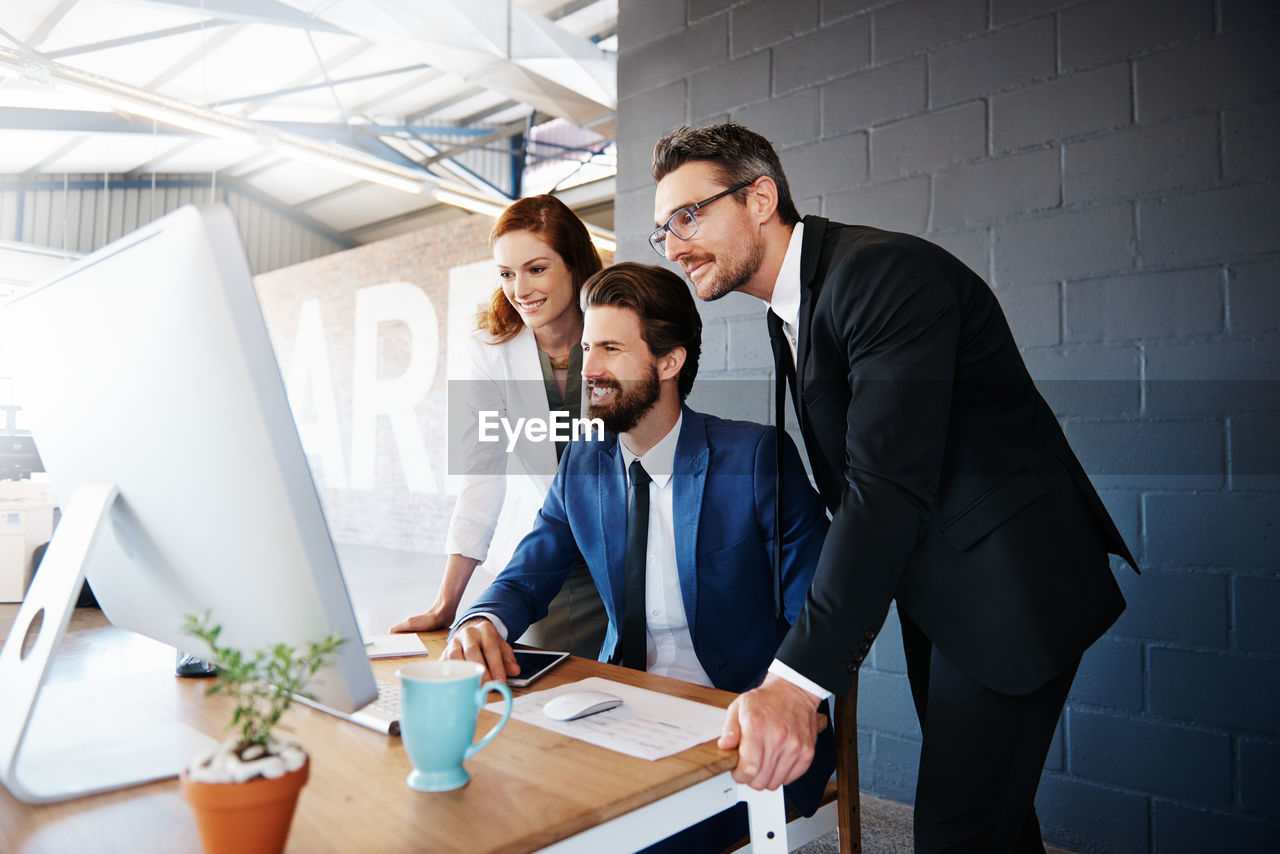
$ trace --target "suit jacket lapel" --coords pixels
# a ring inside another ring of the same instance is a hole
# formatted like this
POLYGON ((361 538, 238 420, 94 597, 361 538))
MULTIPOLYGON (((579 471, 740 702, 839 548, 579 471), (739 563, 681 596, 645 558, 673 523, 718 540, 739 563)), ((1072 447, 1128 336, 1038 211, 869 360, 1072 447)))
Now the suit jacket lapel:
POLYGON ((816 274, 828 220, 814 216, 808 216, 803 219, 804 225, 802 241, 800 279, 801 297, 798 319, 798 335, 796 361, 796 377, 801 383, 807 375, 806 366, 810 351, 812 317, 817 295, 822 283, 816 274))
POLYGON ((682 405, 683 422, 675 453, 673 481, 673 520, 676 559, 682 597, 688 625, 692 635, 697 624, 697 547, 709 456, 704 417, 682 405))
POLYGON ((619 458, 620 446, 615 438, 610 437, 612 441, 597 453, 598 517, 597 523, 603 542, 608 590, 600 592, 612 600, 613 610, 619 620, 618 631, 621 632, 622 602, 625 589, 625 558, 627 497, 625 479, 619 458), (620 518, 624 524, 617 524, 620 518))

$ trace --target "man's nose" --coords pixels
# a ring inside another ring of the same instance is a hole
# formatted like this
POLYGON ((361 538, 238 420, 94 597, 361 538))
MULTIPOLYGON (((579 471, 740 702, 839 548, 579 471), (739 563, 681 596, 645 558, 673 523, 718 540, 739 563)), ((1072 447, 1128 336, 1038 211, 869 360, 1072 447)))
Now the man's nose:
POLYGON ((689 250, 690 242, 682 239, 672 232, 668 232, 663 243, 665 256, 668 261, 675 262, 679 261, 689 250))
POLYGON ((583 353, 582 372, 583 377, 588 378, 597 378, 603 374, 603 371, 600 364, 601 359, 596 354, 600 351, 594 350, 588 350, 583 353))

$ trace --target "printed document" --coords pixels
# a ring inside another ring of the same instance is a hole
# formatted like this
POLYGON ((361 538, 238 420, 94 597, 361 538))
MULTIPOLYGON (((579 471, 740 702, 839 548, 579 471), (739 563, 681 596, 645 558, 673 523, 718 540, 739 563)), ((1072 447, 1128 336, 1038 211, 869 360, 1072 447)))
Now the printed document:
MULTIPOLYGON (((725 709, 597 677, 591 677, 580 681, 522 695, 514 700, 512 718, 628 755, 648 760, 655 760, 670 756, 720 736, 725 714, 725 709), (557 721, 545 716, 543 708, 549 700, 562 694, 584 690, 602 691, 622 698, 623 704, 613 709, 570 721, 557 721)), ((500 714, 504 704, 500 701, 486 706, 487 710, 500 714)))

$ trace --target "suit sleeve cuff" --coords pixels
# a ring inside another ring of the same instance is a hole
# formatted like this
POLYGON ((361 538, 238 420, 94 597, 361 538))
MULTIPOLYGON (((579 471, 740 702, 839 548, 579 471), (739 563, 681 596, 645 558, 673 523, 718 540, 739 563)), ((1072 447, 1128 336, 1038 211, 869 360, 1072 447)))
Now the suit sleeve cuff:
POLYGON ((815 682, 804 676, 780 660, 774 659, 768 668, 768 672, 781 678, 805 690, 820 700, 831 698, 833 694, 815 682))
POLYGON ((494 626, 504 641, 508 638, 508 630, 503 621, 497 615, 487 612, 476 612, 466 614, 451 627, 447 637, 446 642, 451 641, 457 630, 465 623, 477 618, 482 617, 490 621, 494 626))

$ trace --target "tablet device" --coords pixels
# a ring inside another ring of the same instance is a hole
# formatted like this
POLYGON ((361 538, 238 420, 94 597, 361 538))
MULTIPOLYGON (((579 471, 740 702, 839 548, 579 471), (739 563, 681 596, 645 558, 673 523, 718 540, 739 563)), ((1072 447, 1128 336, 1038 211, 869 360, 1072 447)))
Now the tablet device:
POLYGON ((514 653, 520 669, 519 675, 507 679, 507 683, 514 687, 526 687, 552 669, 569 656, 569 652, 516 649, 514 653))

